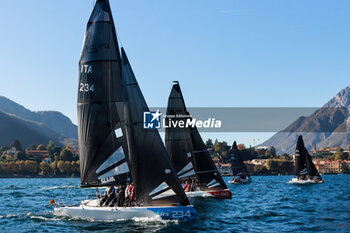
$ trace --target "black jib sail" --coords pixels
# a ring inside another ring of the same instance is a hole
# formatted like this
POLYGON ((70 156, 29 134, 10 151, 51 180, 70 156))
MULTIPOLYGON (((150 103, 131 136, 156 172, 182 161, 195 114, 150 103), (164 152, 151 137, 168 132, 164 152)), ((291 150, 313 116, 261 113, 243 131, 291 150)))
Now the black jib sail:
POLYGON ((111 12, 109 4, 107 0, 98 0, 96 3, 88 23, 79 65, 78 113, 78 126, 79 138, 81 187, 89 187, 113 185, 124 183, 131 180, 131 176, 126 156, 127 148, 125 139, 123 135, 124 128, 123 115, 123 100, 121 76, 121 62, 118 44, 111 12))
POLYGON ((204 191, 210 191, 227 189, 227 187, 212 159, 196 127, 191 128, 191 137, 192 141, 193 151, 192 150, 196 174, 196 176, 200 189, 204 191))
POLYGON ((234 176, 246 176, 249 178, 250 178, 249 174, 241 156, 240 151, 239 151, 237 146, 236 141, 234 141, 231 151, 231 164, 233 175, 234 176))
POLYGON ((321 179, 321 177, 317 169, 314 164, 310 155, 306 149, 305 147, 306 155, 306 165, 308 172, 309 175, 312 176, 316 177, 320 179, 321 179))
MULTIPOLYGON (((200 190, 205 191, 210 191, 228 189, 215 165, 196 127, 174 127, 166 129, 166 146, 177 173, 180 179, 184 179, 193 176, 193 168, 200 190)), ((191 119, 189 114, 186 109, 184 101, 179 84, 176 82, 173 87, 169 97, 167 111, 170 115, 177 114, 181 117, 175 117, 174 120, 178 122, 181 120, 191 119)))
MULTIPOLYGON (((191 177, 195 177, 195 173, 193 164, 192 153, 192 146, 190 130, 188 127, 169 127, 165 129, 165 145, 175 170, 180 180, 185 180, 191 177)), ((186 120, 190 118, 185 106, 184 99, 183 99, 181 90, 177 81, 172 88, 168 101, 166 122, 173 120, 178 122, 182 121, 186 122, 186 120)))
POLYGON ((307 151, 304 145, 304 144, 301 134, 298 138, 297 143, 295 154, 295 175, 297 176, 309 174, 308 173, 306 161, 306 155, 307 151))
MULTIPOLYGON (((138 205, 145 206, 178 205, 189 205, 189 202, 176 175, 166 150, 158 132, 156 129, 143 129, 143 118, 144 112, 150 112, 137 82, 125 52, 122 47, 122 74, 125 109, 125 115, 127 142, 129 150, 130 168, 132 174, 135 190, 136 201, 138 205)), ((156 113, 152 116, 156 119, 160 116, 156 113)))

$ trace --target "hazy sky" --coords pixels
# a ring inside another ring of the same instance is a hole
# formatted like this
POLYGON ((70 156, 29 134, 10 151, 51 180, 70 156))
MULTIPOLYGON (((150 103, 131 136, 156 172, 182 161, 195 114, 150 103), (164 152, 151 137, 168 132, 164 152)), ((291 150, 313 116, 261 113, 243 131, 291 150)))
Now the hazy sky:
MULTIPOLYGON (((110 0, 117 31, 124 46, 146 100, 149 106, 166 106, 168 96, 173 80, 179 80, 188 106, 263 107, 289 107, 320 107, 342 89, 350 84, 350 0, 212 0, 146 0, 110 0)), ((39 0, 2 0, 0 12, 1 29, 0 40, 0 94, 13 100, 32 110, 58 110, 71 118, 76 124, 76 103, 78 83, 78 63, 87 22, 95 1, 89 0, 61 0, 57 1, 39 0)), ((218 134, 210 136, 231 142, 233 137, 248 144, 253 144, 252 138, 266 139, 267 135, 251 134, 218 134)))

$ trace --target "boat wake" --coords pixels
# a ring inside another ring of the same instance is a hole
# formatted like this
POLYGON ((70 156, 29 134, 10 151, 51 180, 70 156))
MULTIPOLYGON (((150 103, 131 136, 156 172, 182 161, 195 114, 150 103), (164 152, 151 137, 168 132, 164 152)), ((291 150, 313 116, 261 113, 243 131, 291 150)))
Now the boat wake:
POLYGON ((0 215, 0 219, 7 218, 17 217, 17 215, 15 214, 8 214, 6 215, 0 215))
POLYGON ((33 220, 46 221, 57 221, 62 220, 56 217, 51 217, 53 216, 52 213, 47 213, 36 215, 30 212, 28 212, 27 211, 26 216, 33 220))
POLYGON ((79 188, 79 186, 67 185, 69 186, 58 186, 44 187, 39 190, 46 190, 61 189, 70 189, 79 188))
POLYGON ((159 216, 154 216, 156 217, 135 217, 131 219, 133 221, 139 223, 161 223, 165 225, 169 223, 176 223, 176 224, 180 222, 177 220, 167 220, 163 219, 159 216))

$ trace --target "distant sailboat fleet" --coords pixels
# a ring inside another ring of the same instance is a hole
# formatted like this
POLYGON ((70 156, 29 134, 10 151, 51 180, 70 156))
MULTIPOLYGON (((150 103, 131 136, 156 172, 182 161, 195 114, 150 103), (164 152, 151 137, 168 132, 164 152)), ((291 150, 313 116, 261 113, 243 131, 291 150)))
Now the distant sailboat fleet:
MULTIPOLYGON (((82 52, 79 64, 78 117, 81 187, 86 188, 108 187, 103 197, 97 193, 96 199, 84 200, 79 204, 72 206, 56 205, 54 211, 56 215, 67 216, 84 219, 107 220, 130 219, 137 217, 152 217, 164 219, 187 220, 196 218, 198 213, 190 203, 189 198, 196 197, 228 199, 232 199, 232 194, 215 165, 195 125, 188 127, 167 127, 165 133, 165 145, 156 129, 146 131, 143 127, 143 113, 149 110, 123 47, 119 47, 110 7, 108 0, 97 0, 87 25, 82 52), (116 193, 114 186, 119 189, 116 193)), ((299 137, 296 152, 296 178, 292 179, 291 183, 319 183, 323 182, 305 148, 301 137, 299 137)), ((175 81, 168 100, 167 116, 181 116, 176 119, 191 119, 191 115, 187 110, 179 83, 175 81)), ((252 181, 235 141, 230 152, 232 166, 233 180, 228 183, 239 184, 244 184, 252 181)))

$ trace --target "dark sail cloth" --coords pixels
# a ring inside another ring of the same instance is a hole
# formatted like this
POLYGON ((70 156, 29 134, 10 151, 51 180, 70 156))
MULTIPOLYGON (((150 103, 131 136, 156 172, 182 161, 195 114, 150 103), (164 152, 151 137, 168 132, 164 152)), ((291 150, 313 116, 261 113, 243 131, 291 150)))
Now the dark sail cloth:
POLYGON ((250 178, 250 176, 246 167, 244 163, 243 162, 242 155, 241 155, 239 150, 238 149, 236 141, 234 141, 231 151, 230 150, 231 156, 231 167, 233 175, 234 176, 238 176, 242 179, 246 179, 248 177, 249 180, 250 178))
POLYGON ((121 62, 119 49, 113 20, 108 0, 97 0, 94 8, 87 25, 79 66, 79 81, 77 111, 78 109, 78 134, 80 163, 81 187, 91 187, 117 185, 131 181, 131 177, 128 164, 127 153, 127 147, 124 135, 125 130, 124 123, 123 100, 121 73, 121 62))
POLYGON ((148 130, 143 128, 143 118, 144 112, 150 112, 140 89, 133 71, 123 48, 122 49, 122 71, 123 91, 124 95, 126 132, 129 154, 130 168, 132 175, 137 205, 146 206, 178 206, 189 205, 189 202, 184 192, 172 165, 169 157, 162 141, 158 131, 153 129, 148 130))

